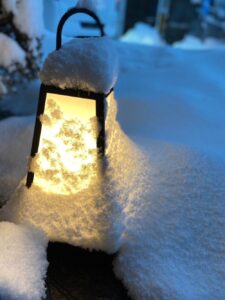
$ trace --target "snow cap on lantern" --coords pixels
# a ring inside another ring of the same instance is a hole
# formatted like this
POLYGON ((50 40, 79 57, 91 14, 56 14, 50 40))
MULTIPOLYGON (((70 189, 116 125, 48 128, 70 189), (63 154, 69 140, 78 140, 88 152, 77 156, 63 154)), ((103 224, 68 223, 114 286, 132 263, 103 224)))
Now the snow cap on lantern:
POLYGON ((98 37, 76 38, 65 44, 60 49, 53 52, 48 56, 40 73, 40 80, 46 85, 50 85, 58 87, 62 89, 76 89, 98 93, 102 93, 107 94, 112 89, 116 82, 118 74, 118 64, 117 51, 113 41, 104 35, 103 37, 98 37))

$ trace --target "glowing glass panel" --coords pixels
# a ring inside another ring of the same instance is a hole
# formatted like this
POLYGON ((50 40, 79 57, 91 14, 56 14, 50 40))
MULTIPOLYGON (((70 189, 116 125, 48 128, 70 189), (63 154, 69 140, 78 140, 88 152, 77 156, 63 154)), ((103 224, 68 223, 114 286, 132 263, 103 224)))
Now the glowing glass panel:
POLYGON ((96 177, 97 167, 97 141, 98 129, 96 115, 96 101, 88 99, 55 94, 47 93, 44 115, 40 117, 42 128, 38 152, 32 162, 32 170, 35 174, 34 183, 47 192, 60 194, 67 194, 76 193, 88 187, 92 180, 96 177))

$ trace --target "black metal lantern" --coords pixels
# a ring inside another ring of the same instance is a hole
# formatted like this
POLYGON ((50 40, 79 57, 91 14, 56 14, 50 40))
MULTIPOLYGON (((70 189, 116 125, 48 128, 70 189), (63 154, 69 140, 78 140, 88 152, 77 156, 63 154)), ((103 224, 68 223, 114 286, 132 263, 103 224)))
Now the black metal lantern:
MULTIPOLYGON (((80 176, 79 180, 85 181, 93 173, 94 163, 99 157, 104 155, 105 147, 105 100, 108 95, 81 90, 73 89, 63 89, 53 86, 49 86, 42 84, 40 90, 39 100, 31 152, 31 162, 27 177, 26 185, 29 189, 34 181, 42 184, 46 180, 46 189, 50 191, 54 190, 60 191, 62 180, 57 173, 62 172, 65 178, 69 178, 72 173, 71 181, 76 185, 76 179, 80 176), (36 159, 39 159, 39 172, 37 172, 33 166, 36 159), (42 158, 38 153, 42 152, 42 158)), ((63 16, 58 25, 56 47, 58 51, 61 47, 61 38, 63 26, 68 18, 73 15, 79 13, 85 13, 94 19, 100 30, 102 36, 104 36, 103 26, 97 16, 92 12, 87 9, 72 8, 63 16)), ((66 189, 62 189, 63 194, 66 189)))

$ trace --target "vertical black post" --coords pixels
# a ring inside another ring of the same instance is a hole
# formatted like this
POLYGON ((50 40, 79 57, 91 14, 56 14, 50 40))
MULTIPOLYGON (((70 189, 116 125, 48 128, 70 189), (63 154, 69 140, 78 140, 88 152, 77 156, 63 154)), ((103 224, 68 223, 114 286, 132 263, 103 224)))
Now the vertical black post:
MULTIPOLYGON (((34 158, 38 150, 40 139, 42 125, 40 120, 39 118, 44 112, 45 105, 46 99, 46 89, 44 85, 42 84, 40 88, 40 91, 38 105, 37 109, 35 125, 31 151, 31 159, 34 158)), ((34 174, 32 171, 28 171, 26 185, 29 189, 31 186, 34 178, 34 174)))
POLYGON ((97 141, 97 148, 98 148, 100 153, 103 155, 105 154, 105 106, 106 96, 104 95, 99 95, 96 101, 96 115, 100 126, 100 130, 97 141))

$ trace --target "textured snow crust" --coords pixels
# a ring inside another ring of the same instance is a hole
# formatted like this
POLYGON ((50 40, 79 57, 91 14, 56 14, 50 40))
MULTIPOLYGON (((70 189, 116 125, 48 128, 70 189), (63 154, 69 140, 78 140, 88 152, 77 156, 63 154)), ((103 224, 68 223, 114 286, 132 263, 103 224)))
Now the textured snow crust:
POLYGON ((126 212, 130 217, 126 225, 124 238, 119 254, 114 263, 114 269, 117 275, 124 283, 133 299, 164 299, 168 300, 193 299, 223 299, 225 290, 225 283, 223 279, 225 275, 224 236, 225 226, 225 203, 224 199, 225 187, 225 161, 186 147, 142 139, 138 142, 143 145, 150 158, 149 172, 147 180, 150 186, 150 193, 142 198, 141 202, 131 201, 129 206, 133 207, 134 213, 126 212))
POLYGON ((154 48, 132 45, 128 48, 123 44, 119 44, 120 61, 125 62, 121 67, 120 79, 117 84, 116 95, 119 100, 119 118, 122 129, 139 145, 148 153, 149 162, 147 178, 150 190, 148 195, 144 195, 139 203, 134 205, 135 213, 131 217, 124 231, 121 249, 115 265, 116 274, 122 279, 134 299, 197 299, 223 299, 225 294, 225 255, 225 217, 224 213, 225 203, 225 143, 224 134, 225 130, 224 75, 225 62, 223 58, 224 50, 185 51, 169 48, 154 48), (138 210, 141 202, 142 208, 138 210), (129 57, 129 62, 124 60, 129 57))
POLYGON ((45 278, 48 264, 46 255, 47 241, 48 243, 46 236, 39 230, 28 226, 18 225, 7 222, 1 222, 0 227, 0 298, 4 300, 41 300, 45 295, 45 278))
POLYGON ((118 62, 117 51, 113 41, 106 37, 90 37, 88 38, 76 38, 65 44, 63 46, 60 50, 52 52, 46 60, 43 68, 40 73, 40 79, 44 84, 49 85, 57 86, 63 89, 68 88, 79 89, 99 93, 103 93, 107 94, 115 84, 118 76, 118 62))

